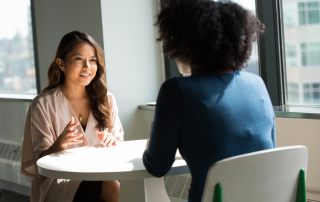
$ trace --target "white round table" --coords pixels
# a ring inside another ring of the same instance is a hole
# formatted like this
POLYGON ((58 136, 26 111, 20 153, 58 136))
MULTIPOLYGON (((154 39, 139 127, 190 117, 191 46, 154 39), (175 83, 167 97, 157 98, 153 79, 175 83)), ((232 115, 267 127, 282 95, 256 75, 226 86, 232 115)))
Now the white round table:
MULTIPOLYGON (((121 185, 119 202, 144 202, 170 202, 165 189, 163 178, 156 178, 150 174, 148 172, 144 166, 142 160, 143 153, 146 145, 146 140, 137 140, 135 141, 129 141, 119 142, 118 146, 107 147, 93 146, 81 147, 60 152, 45 156, 37 161, 38 171, 41 175, 52 178, 78 180, 94 181, 121 180, 121 185)), ((171 169, 165 176, 189 173, 189 169, 179 153, 177 152, 175 161, 171 169)))

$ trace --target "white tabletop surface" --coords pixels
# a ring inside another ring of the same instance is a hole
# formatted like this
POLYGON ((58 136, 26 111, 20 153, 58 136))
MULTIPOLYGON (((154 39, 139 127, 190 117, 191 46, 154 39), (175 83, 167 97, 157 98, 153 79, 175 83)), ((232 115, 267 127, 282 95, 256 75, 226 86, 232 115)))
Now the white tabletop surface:
MULTIPOLYGON (((48 177, 60 179, 85 180, 129 180, 149 178, 154 177, 147 172, 143 164, 142 159, 147 140, 136 140, 134 141, 129 141, 119 142, 117 146, 107 147, 102 148, 99 146, 93 146, 83 147, 67 150, 49 155, 42 158, 37 161, 38 171, 41 175, 48 177)), ((165 175, 173 175, 189 173, 189 169, 179 153, 177 152, 175 161, 170 171, 165 175)))

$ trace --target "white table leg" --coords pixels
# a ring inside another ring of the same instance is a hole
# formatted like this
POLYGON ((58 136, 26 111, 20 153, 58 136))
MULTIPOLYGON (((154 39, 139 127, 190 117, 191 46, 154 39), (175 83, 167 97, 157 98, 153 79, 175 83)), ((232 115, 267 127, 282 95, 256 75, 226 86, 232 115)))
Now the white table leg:
POLYGON ((120 188, 120 195, 119 202, 129 202, 127 201, 134 202, 170 202, 170 200, 165 189, 164 181, 163 178, 145 178, 147 179, 121 181, 120 188))

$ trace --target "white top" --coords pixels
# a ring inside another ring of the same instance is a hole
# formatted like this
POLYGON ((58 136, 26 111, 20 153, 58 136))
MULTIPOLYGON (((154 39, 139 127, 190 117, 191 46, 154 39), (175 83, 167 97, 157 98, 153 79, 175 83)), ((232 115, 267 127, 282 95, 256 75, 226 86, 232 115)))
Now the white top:
MULTIPOLYGON (((60 179, 83 180, 99 180, 103 181, 108 180, 130 180, 148 178, 154 177, 146 170, 143 164, 142 158, 145 148, 147 140, 138 140, 132 141, 118 142, 117 146, 106 147, 102 148, 99 146, 90 146, 71 149, 49 155, 42 158, 37 161, 38 171, 41 175, 53 178, 60 179)), ((170 171, 165 175, 173 175, 189 173, 190 172, 185 162, 177 150, 176 159, 170 171)))

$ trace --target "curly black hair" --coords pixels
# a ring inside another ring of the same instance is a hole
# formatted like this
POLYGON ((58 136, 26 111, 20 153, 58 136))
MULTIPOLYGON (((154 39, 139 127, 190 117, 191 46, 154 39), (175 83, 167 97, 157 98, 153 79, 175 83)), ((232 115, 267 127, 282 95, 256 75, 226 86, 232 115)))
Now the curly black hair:
POLYGON ((227 0, 223 1, 215 2, 211 0, 162 0, 161 3, 162 8, 155 23, 158 27, 159 35, 158 41, 163 41, 163 53, 171 59, 177 58, 182 61, 190 65, 192 73, 195 73, 203 71, 240 70, 246 67, 251 54, 252 44, 258 37, 264 33, 264 24, 259 21, 252 13, 236 3, 227 0))

